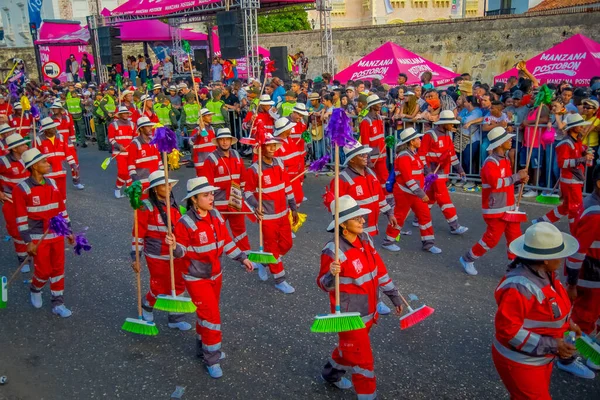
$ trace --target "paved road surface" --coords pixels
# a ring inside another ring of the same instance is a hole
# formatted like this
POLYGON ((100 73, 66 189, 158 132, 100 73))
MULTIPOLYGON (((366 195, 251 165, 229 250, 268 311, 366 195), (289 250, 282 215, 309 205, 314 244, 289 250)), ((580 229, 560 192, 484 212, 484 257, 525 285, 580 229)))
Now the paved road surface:
MULTIPOLYGON (((320 251, 331 236, 324 230, 330 218, 321 203, 321 191, 330 178, 326 176, 308 178, 305 186, 309 200, 301 208, 309 217, 284 261, 290 283, 297 289, 295 294, 286 296, 275 290, 272 282, 260 282, 255 274, 247 274, 235 263, 225 258, 221 308, 222 312, 223 346, 228 358, 222 363, 225 376, 217 381, 210 379, 195 356, 194 333, 168 330, 164 313, 155 313, 160 335, 156 337, 142 337, 122 332, 120 327, 125 318, 136 316, 134 276, 130 269, 129 253, 132 213, 126 200, 113 198, 112 193, 116 172, 114 162, 105 173, 99 166, 106 155, 93 147, 80 151, 84 191, 69 190, 68 208, 76 232, 89 226, 88 237, 93 246, 92 252, 79 257, 67 251, 65 303, 75 312, 71 318, 62 321, 49 312, 49 289, 44 289, 44 309, 37 310, 30 306, 27 286, 18 282, 11 287, 9 308, 0 312, 0 374, 8 377, 8 383, 0 388, 0 399, 16 400, 119 399, 167 399, 177 386, 186 386, 183 399, 350 399, 354 396, 323 384, 319 372, 336 342, 336 336, 311 334, 309 330, 314 315, 328 310, 328 297, 315 286, 320 251)), ((477 266, 481 274, 471 278, 462 272, 457 260, 483 233, 479 196, 467 194, 453 194, 460 221, 471 229, 464 237, 451 236, 438 208, 433 211, 437 242, 444 252, 441 256, 421 252, 418 234, 401 237, 402 253, 382 253, 391 276, 404 294, 416 293, 420 300, 435 308, 437 312, 425 322, 406 331, 400 332, 397 316, 382 317, 372 333, 379 396, 383 399, 503 399, 508 397, 494 369, 490 355, 495 307, 493 292, 504 271, 506 262, 503 244, 486 256, 477 266)), ((552 393, 555 399, 593 399, 600 393, 600 378, 590 381, 578 380, 555 369, 552 382, 552 393)), ((7 275, 15 268, 11 242, 0 242, 0 274, 7 275)), ((174 188, 178 200, 184 196, 185 182, 193 173, 193 169, 181 169, 173 174, 181 182, 174 188)), ((548 209, 537 205, 526 205, 529 216, 538 216, 548 209)), ((257 226, 248 225, 253 245, 257 243, 257 226)), ((148 276, 144 270, 143 281, 147 288, 148 276)))

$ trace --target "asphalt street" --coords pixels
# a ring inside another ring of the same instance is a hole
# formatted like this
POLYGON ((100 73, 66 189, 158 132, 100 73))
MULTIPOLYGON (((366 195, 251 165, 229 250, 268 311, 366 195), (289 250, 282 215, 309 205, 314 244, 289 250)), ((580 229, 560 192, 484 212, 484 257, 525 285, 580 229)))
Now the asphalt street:
MULTIPOLYGON (((195 333, 169 330, 165 313, 155 312, 160 336, 148 337, 125 333, 120 328, 126 317, 136 317, 135 277, 130 267, 132 212, 127 200, 112 197, 117 165, 113 162, 106 172, 99 167, 106 154, 93 147, 79 150, 83 191, 69 190, 67 206, 75 232, 86 230, 93 251, 80 256, 67 249, 65 302, 74 315, 64 321, 50 313, 49 288, 44 289, 44 307, 38 310, 29 305, 28 274, 9 288, 9 307, 0 311, 0 374, 9 380, 0 390, 0 399, 14 400, 121 399, 168 399, 177 386, 185 387, 184 399, 352 399, 355 395, 324 384, 319 374, 338 338, 333 334, 314 334, 309 331, 314 315, 328 311, 328 297, 315 284, 322 246, 332 237, 324 230, 331 219, 321 202, 322 190, 331 178, 325 175, 307 177, 305 185, 307 200, 300 209, 309 216, 284 261, 289 283, 297 289, 295 294, 283 295, 274 288, 272 279, 260 283, 256 273, 247 274, 238 264, 224 257, 223 291, 221 301, 223 344, 227 357, 222 363, 224 378, 211 380, 195 355, 195 333)), ((417 228, 400 240, 401 253, 381 252, 390 274, 403 294, 417 294, 416 307, 424 303, 436 309, 434 316, 408 330, 400 331, 397 315, 384 316, 371 332, 380 399, 504 399, 509 398, 494 368, 490 354, 495 309, 494 290, 507 265, 504 241, 477 264, 479 275, 473 278, 464 274, 457 259, 482 236, 484 228, 478 195, 458 193, 452 195, 461 223, 471 229, 462 237, 452 236, 437 206, 433 212, 436 243, 444 252, 438 255, 421 252, 417 228)), ((600 392, 600 377, 586 382, 554 369, 551 391, 555 399, 597 399, 600 392)), ((0 244, 0 275, 11 275, 16 267, 12 243, 3 240, 0 244)), ((174 189, 177 199, 184 197, 186 180, 194 175, 194 170, 183 168, 170 174, 181 181, 174 189)), ((523 207, 531 219, 548 211, 547 207, 529 203, 523 207)), ((258 245, 257 225, 247 223, 252 246, 258 245)), ((146 268, 142 277, 145 291, 149 284, 146 268)), ((194 314, 186 318, 193 324, 194 314)), ((566 230, 564 221, 559 228, 566 230)))

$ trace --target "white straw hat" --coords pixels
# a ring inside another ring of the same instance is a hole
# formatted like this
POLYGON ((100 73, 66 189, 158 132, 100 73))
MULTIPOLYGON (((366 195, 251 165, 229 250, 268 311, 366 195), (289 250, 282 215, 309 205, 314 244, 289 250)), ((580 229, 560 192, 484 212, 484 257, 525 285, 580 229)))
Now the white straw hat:
POLYGON ((555 226, 547 222, 540 222, 531 226, 526 230, 525 234, 516 239, 510 244, 509 248, 512 253, 519 257, 532 260, 548 260, 564 258, 576 253, 579 248, 578 241, 572 236, 568 234, 560 232, 555 226))
POLYGON ((200 115, 203 116, 212 115, 216 115, 208 109, 206 108, 202 108, 200 112, 200 115))
POLYGON ((55 100, 50 107, 50 109, 63 109, 62 102, 61 104, 60 100, 55 100))
POLYGON ((56 128, 60 125, 59 124, 55 122, 52 118, 48 117, 44 118, 43 118, 41 122, 40 132, 47 130, 47 129, 56 128))
POLYGON ((25 168, 28 168, 40 161, 48 157, 50 155, 46 154, 42 154, 37 148, 33 148, 24 152, 21 156, 22 160, 25 165, 25 168))
POLYGON ((487 137, 489 141, 489 145, 487 147, 486 151, 492 150, 500 146, 500 145, 516 136, 515 134, 511 134, 506 131, 503 127, 496 127, 488 132, 487 137))
POLYGON ((383 103, 384 102, 378 95, 374 94, 367 97, 367 103, 366 107, 367 109, 374 105, 383 103))
MULTIPOLYGON (((149 184, 149 186, 143 191, 145 192, 149 190, 151 188, 161 185, 165 183, 165 179, 164 172, 163 170, 158 170, 151 173, 148 178, 149 184)), ((169 178, 169 183, 173 183, 173 187, 178 181, 178 180, 169 178)))
MULTIPOLYGON (((278 150, 281 148, 282 144, 281 139, 280 141, 277 137, 276 139, 272 134, 266 133, 265 135, 264 142, 262 145, 272 144, 276 144, 277 145, 276 150, 278 150)), ((258 146, 253 147, 253 151, 256 155, 258 152, 258 146)))
POLYGON ((270 106, 274 105, 274 102, 272 101, 270 96, 265 94, 260 96, 259 105, 270 105, 270 106))
POLYGON ((398 144, 399 145, 405 144, 416 138, 418 138, 424 136, 424 134, 416 131, 414 128, 405 128, 400 134, 400 140, 398 144))
MULTIPOLYGON (((360 216, 366 215, 372 212, 368 209, 359 207, 358 203, 349 195, 346 195, 339 197, 339 222, 340 224, 350 219, 360 216)), ((331 202, 330 208, 334 219, 329 225, 327 229, 328 233, 334 231, 335 225, 335 200, 331 202)))
POLYGON ((237 144, 238 140, 238 139, 232 135, 230 129, 228 128, 219 128, 215 137, 215 138, 211 139, 211 142, 215 145, 217 145, 217 141, 218 139, 227 138, 231 138, 232 140, 231 145, 237 144))
POLYGON ((122 114, 126 113, 131 114, 131 112, 128 108, 124 106, 120 106, 118 109, 117 115, 118 114, 122 114))
POLYGON ((456 120, 453 111, 449 110, 444 110, 440 112, 439 116, 439 120, 433 123, 434 125, 453 124, 460 124, 460 121, 456 120))
POLYGON ((212 192, 218 190, 218 188, 211 185, 208 181, 206 177, 202 176, 188 180, 187 185, 187 193, 183 200, 187 200, 187 199, 200 193, 212 192))
POLYGON ((581 115, 577 113, 578 114, 567 114, 565 118, 566 127, 564 129, 565 131, 578 126, 586 126, 591 124, 591 121, 585 121, 581 115))
POLYGON ((137 121, 137 128, 138 130, 143 127, 148 126, 154 127, 156 124, 153 122, 147 117, 140 117, 137 121))
POLYGON ((21 145, 30 143, 30 139, 22 137, 19 133, 15 133, 13 134, 12 134, 6 138, 6 149, 9 150, 21 145))
POLYGON ((283 117, 276 120, 274 126, 274 136, 279 136, 280 134, 289 130, 296 126, 296 123, 293 122, 286 117, 283 117))
POLYGON ((358 155, 365 154, 370 154, 372 150, 369 146, 363 145, 357 141, 351 145, 347 145, 343 147, 343 151, 345 156, 345 165, 347 165, 351 159, 358 155))
POLYGON ((1 124, 0 127, 0 135, 5 135, 9 133, 14 132, 17 130, 7 124, 1 124))
POLYGON ((305 104, 303 103, 295 103, 297 104, 293 107, 292 112, 295 112, 301 115, 306 116, 308 115, 308 112, 305 104))

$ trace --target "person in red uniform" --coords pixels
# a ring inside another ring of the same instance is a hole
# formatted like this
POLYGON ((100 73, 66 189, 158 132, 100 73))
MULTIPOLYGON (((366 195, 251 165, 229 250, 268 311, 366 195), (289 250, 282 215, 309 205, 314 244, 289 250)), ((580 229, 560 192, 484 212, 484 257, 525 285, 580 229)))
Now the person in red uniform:
POLYGON ((72 182, 76 189, 83 190, 84 186, 80 181, 80 168, 76 149, 74 145, 76 142, 76 137, 74 123, 72 118, 64 108, 61 102, 57 100, 51 105, 50 109, 53 114, 51 117, 57 125, 57 131, 67 142, 67 160, 70 166, 72 177, 72 182))
POLYGON ((0 95, 0 124, 3 124, 8 122, 8 117, 13 114, 13 109, 11 105, 7 100, 6 97, 1 94, 0 95))
POLYGON ((438 165, 440 166, 436 173, 438 177, 432 184, 427 193, 430 208, 437 202, 451 229, 451 234, 461 235, 468 231, 467 227, 461 226, 458 222, 458 218, 455 207, 450 197, 447 186, 448 177, 452 166, 454 166, 462 178, 466 175, 456 155, 452 138, 453 133, 455 130, 455 125, 459 125, 460 121, 456 120, 452 111, 448 110, 444 110, 440 114, 439 120, 433 123, 434 129, 427 131, 422 140, 421 146, 418 152, 421 159, 424 165, 424 170, 426 174, 435 172, 438 165))
POLYGON ((9 154, 9 150, 7 149, 7 145, 6 141, 7 137, 14 133, 17 130, 5 123, 0 125, 0 156, 4 156, 8 154, 9 154))
MULTIPOLYGON (((149 186, 149 182, 148 178, 151 173, 157 170, 162 169, 163 165, 161 155, 156 146, 150 143, 152 136, 155 123, 151 122, 147 117, 141 117, 137 123, 137 128, 139 135, 133 139, 128 149, 128 167, 129 175, 133 181, 140 181, 144 190, 149 186)), ((142 199, 147 198, 147 193, 143 194, 142 199)))
POLYGON ((215 138, 215 132, 211 125, 213 112, 203 107, 200 112, 203 124, 204 124, 204 130, 199 127, 193 130, 191 135, 190 140, 193 145, 192 158, 196 172, 196 176, 206 176, 205 166, 205 162, 209 154, 215 151, 216 147, 212 140, 215 138))
POLYGON ((249 251, 250 247, 245 224, 245 215, 237 214, 222 214, 225 212, 240 212, 248 208, 244 206, 243 194, 244 184, 242 180, 246 170, 243 160, 238 152, 230 147, 239 141, 233 136, 228 128, 222 128, 217 131, 217 136, 212 141, 217 147, 208 157, 205 162, 205 176, 211 185, 218 188, 214 194, 214 207, 221 213, 224 220, 228 222, 235 244, 243 251, 249 251))
POLYGON ((593 162, 594 156, 593 152, 586 152, 587 147, 582 142, 582 136, 586 129, 585 127, 591 123, 590 121, 584 121, 580 114, 568 114, 565 118, 566 127, 563 129, 566 135, 564 139, 557 144, 555 149, 558 166, 560 169, 560 188, 562 203, 545 215, 535 220, 534 223, 544 221, 552 223, 557 223, 563 216, 568 216, 571 233, 573 233, 578 217, 582 211, 583 203, 582 193, 585 180, 585 167, 587 162, 593 162))
MULTIPOLYGON (((290 138, 297 147, 297 159, 298 169, 301 173, 304 169, 306 164, 305 160, 307 152, 306 149, 306 144, 302 136, 302 135, 308 128, 305 122, 305 117, 309 116, 305 104, 301 103, 296 103, 292 110, 292 112, 289 116, 289 119, 296 124, 293 129, 290 138)), ((304 195, 303 186, 305 175, 292 182, 292 189, 294 193, 295 199, 298 205, 307 200, 304 195)))
MULTIPOLYGON (((12 238, 19 264, 23 262, 27 256, 27 250, 25 242, 21 239, 17 226, 15 205, 13 199, 13 192, 16 185, 29 177, 30 173, 26 168, 22 160, 22 155, 28 148, 29 138, 23 138, 19 133, 14 133, 6 138, 7 149, 9 152, 6 156, 0 157, 0 203, 2 203, 2 210, 7 232, 12 238)), ((25 264, 20 272, 29 272, 30 268, 28 264, 25 264)))
MULTIPOLYGON (((138 212, 138 251, 143 251, 150 276, 149 290, 143 300, 142 309, 142 316, 145 321, 154 321, 153 309, 158 295, 171 295, 171 284, 169 254, 169 245, 165 242, 167 234, 167 222, 166 205, 167 188, 163 171, 155 171, 149 175, 149 187, 144 191, 149 194, 148 199, 143 200, 143 206, 138 212)), ((169 313, 168 320, 168 328, 185 331, 191 329, 191 325, 183 320, 185 314, 177 313, 169 313)), ((174 263, 175 269, 175 288, 177 296, 182 295, 185 290, 185 285, 183 281, 184 266, 182 261, 175 259, 174 263)), ((179 208, 172 195, 170 201, 171 222, 176 223, 181 216, 179 208)), ((139 273, 141 266, 136 263, 135 244, 135 226, 132 235, 132 248, 131 255, 133 263, 132 268, 139 273)), ((169 178, 169 187, 173 187, 178 181, 169 178)))
MULTIPOLYGON (((295 290, 286 280, 286 275, 283 264, 282 258, 293 246, 291 225, 288 215, 291 209, 294 225, 298 222, 297 208, 289 181, 289 177, 281 160, 275 158, 275 153, 281 146, 281 142, 271 135, 267 134, 262 145, 262 160, 258 160, 247 169, 245 179, 244 197, 248 205, 255 211, 257 218, 262 219, 264 244, 264 251, 272 253, 277 260, 277 263, 268 265, 270 271, 273 276, 276 288, 286 294, 292 294, 295 290), (262 179, 262 214, 258 208, 258 179, 262 179), (262 176, 258 176, 258 165, 261 161, 262 176)), ((267 271, 263 265, 257 263, 259 278, 265 282, 268 278, 267 271)))
POLYGON ((134 122, 138 120, 141 116, 134 103, 133 98, 134 90, 124 90, 121 95, 122 101, 121 106, 125 107, 129 110, 130 114, 129 119, 134 122))
POLYGON ((117 118, 112 121, 108 127, 108 139, 113 148, 114 157, 117 164, 117 176, 114 194, 115 198, 122 198, 121 189, 125 184, 127 188, 131 184, 132 180, 129 174, 128 167, 128 149, 136 135, 135 124, 130 120, 131 112, 126 106, 120 106, 116 114, 117 118))
POLYGON ((553 361, 557 358, 562 361, 557 366, 565 365, 573 372, 580 372, 593 377, 594 373, 573 357, 576 351, 575 346, 564 340, 564 333, 570 330, 581 336, 581 329, 569 319, 571 304, 566 291, 555 272, 564 265, 564 258, 574 254, 578 248, 577 240, 569 235, 561 232, 554 226, 546 222, 541 222, 528 228, 524 235, 514 240, 510 245, 510 250, 516 257, 494 292, 498 308, 495 318, 495 335, 492 347, 492 358, 497 371, 512 399, 530 399, 551 400, 549 390, 553 361))
POLYGON ((175 244, 174 255, 183 260, 185 266, 183 278, 188 292, 196 308, 197 356, 203 360, 210 376, 218 380, 223 374, 219 361, 225 358, 225 353, 221 351, 222 345, 221 320, 219 304, 222 284, 222 271, 220 259, 224 253, 230 258, 241 263, 249 272, 253 271, 254 266, 237 246, 228 233, 225 222, 218 211, 214 209, 214 191, 219 189, 211 185, 205 177, 191 178, 187 183, 187 211, 176 224, 174 232, 175 238, 169 237, 169 244, 175 244))
POLYGON ((74 165, 75 161, 72 157, 68 155, 70 146, 68 138, 65 137, 57 132, 58 124, 49 117, 45 117, 41 122, 40 133, 37 137, 35 147, 39 149, 41 153, 48 156, 47 161, 51 167, 51 171, 46 174, 46 177, 52 178, 55 182, 62 196, 64 201, 66 201, 66 172, 63 165, 65 161, 70 165, 74 165))
MULTIPOLYGON (((600 167, 596 166, 593 172, 594 192, 584 199, 584 210, 576 224, 574 235, 579 244, 579 250, 568 258, 566 263, 567 289, 570 298, 573 302, 573 307, 571 315, 572 320, 579 325, 585 334, 590 335, 595 331, 600 332, 600 167)), ((588 359, 586 364, 591 370, 600 371, 600 366, 588 359)))
MULTIPOLYGON (((394 163, 395 177, 395 183, 393 189, 393 194, 395 202, 394 213, 396 221, 405 221, 409 211, 413 211, 418 221, 423 250, 434 254, 438 254, 443 251, 434 245, 435 238, 430 210, 428 206, 429 199, 423 189, 424 183, 423 164, 417 153, 420 146, 423 134, 416 131, 412 128, 407 128, 401 132, 399 145, 394 163)), ((386 233, 386 239, 392 242, 400 233, 400 224, 395 227, 389 224, 386 233)))
POLYGON ((23 137, 29 137, 34 121, 34 119, 30 111, 23 111, 22 106, 20 102, 16 102, 14 105, 14 113, 8 116, 8 124, 12 127, 16 129, 19 134, 23 137), (23 116, 21 119, 21 114, 23 116))
POLYGON ((141 100, 138 120, 139 122, 139 118, 145 117, 155 124, 157 124, 160 122, 158 116, 154 111, 152 98, 148 95, 143 95, 140 100, 141 100))
MULTIPOLYGON (((364 230, 365 217, 372 211, 362 207, 348 194, 339 198, 339 222, 340 226, 339 263, 335 261, 335 245, 333 240, 327 243, 321 253, 320 270, 316 281, 319 288, 329 293, 331 312, 335 312, 335 276, 339 274, 340 284, 341 311, 346 312, 359 312, 366 327, 362 329, 339 333, 339 344, 332 352, 331 357, 322 370, 324 380, 341 389, 349 389, 353 386, 359 399, 377 399, 373 352, 370 343, 369 332, 378 319, 379 315, 376 309, 380 289, 392 301, 398 314, 402 313, 402 303, 398 291, 388 273, 385 265, 376 250, 370 237, 364 230), (351 373, 351 382, 344 376, 347 371, 351 373)), ((332 221, 326 230, 333 233, 335 221, 332 221)), ((335 200, 331 205, 332 215, 335 215, 335 200)))
MULTIPOLYGON (((292 137, 296 124, 286 117, 282 117, 275 121, 274 130, 274 137, 282 141, 282 145, 276 153, 275 156, 282 161, 287 172, 290 180, 295 178, 304 171, 304 165, 299 162, 300 155, 296 141, 292 137)), ((303 194, 301 197, 302 189, 300 178, 298 178, 291 182, 294 198, 298 208, 302 202, 303 194), (300 197, 300 201, 298 201, 298 197, 300 197)))
POLYGON ((369 110, 368 114, 364 117, 359 126, 360 134, 360 142, 364 145, 370 147, 372 150, 369 158, 369 162, 368 166, 374 171, 382 187, 385 188, 385 184, 388 178, 389 174, 386 163, 386 156, 385 133, 383 120, 380 115, 381 105, 384 101, 380 99, 378 95, 370 95, 367 99, 367 104, 366 108, 369 110))
MULTIPOLYGON (((274 132, 274 114, 271 110, 274 104, 269 95, 261 95, 258 106, 258 113, 248 113, 244 121, 243 129, 248 129, 252 128, 249 134, 249 138, 245 138, 241 143, 254 145, 259 130, 262 135, 272 135, 274 132)), ((256 157, 255 159, 252 161, 256 161, 256 157)))
MULTIPOLYGON (((526 184, 529 177, 526 169, 521 170, 514 174, 508 154, 512 146, 512 138, 517 135, 508 133, 503 127, 495 127, 487 133, 489 144, 486 151, 493 151, 484 162, 480 174, 482 181, 482 214, 487 227, 483 237, 466 253, 460 258, 460 262, 465 272, 470 275, 477 275, 477 271, 473 263, 498 244, 503 234, 506 236, 507 246, 521 234, 520 222, 508 222, 503 219, 505 211, 515 211, 514 184, 518 182, 526 184)), ((512 260, 516 257, 508 250, 508 260, 512 260)))
MULTIPOLYGON (((41 292, 46 283, 50 282, 52 312, 63 318, 71 317, 72 313, 64 304, 65 251, 64 238, 49 231, 50 219, 60 214, 70 226, 69 217, 65 208, 64 198, 53 179, 48 177, 51 167, 47 154, 43 154, 36 148, 25 151, 21 156, 25 166, 30 172, 30 177, 22 181, 14 188, 13 197, 16 213, 17 226, 21 239, 25 242, 28 255, 34 258, 34 271, 30 288, 31 303, 36 308, 41 308, 43 304, 41 292), (47 230, 48 232, 43 241, 39 241, 47 230)), ((68 238, 69 245, 74 243, 74 238, 72 234, 68 238)))

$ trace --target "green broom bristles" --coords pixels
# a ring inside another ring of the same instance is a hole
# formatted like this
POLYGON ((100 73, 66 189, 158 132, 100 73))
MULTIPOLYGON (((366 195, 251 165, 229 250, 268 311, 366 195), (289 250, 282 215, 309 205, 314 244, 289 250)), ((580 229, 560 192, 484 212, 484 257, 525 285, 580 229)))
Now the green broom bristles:
POLYGON ((259 251, 250 251, 248 254, 248 259, 252 262, 262 264, 275 264, 278 262, 277 260, 272 253, 266 252, 264 251, 262 247, 260 247, 259 251))
POLYGON ((140 318, 127 318, 122 327, 122 330, 133 333, 143 335, 150 336, 154 336, 158 335, 159 331, 154 322, 145 321, 140 318))
POLYGON ((359 312, 353 312, 341 313, 338 307, 336 307, 336 312, 332 314, 322 314, 316 316, 311 328, 311 332, 318 333, 336 333, 356 330, 366 328, 359 312))
POLYGON ((106 170, 109 165, 111 161, 111 159, 112 158, 108 157, 102 162, 101 167, 104 170, 106 170))
POLYGON ((536 196, 536 200, 537 202, 543 204, 554 205, 558 205, 562 202, 561 201, 559 196, 555 194, 547 195, 542 195, 544 194, 536 196))
MULTIPOLYGON (((596 365, 600 364, 600 345, 596 344, 587 334, 582 334, 581 337, 577 338, 575 342, 575 346, 578 352, 584 357, 591 360, 596 365)), ((564 336, 568 338, 569 332, 565 332, 564 336)))
POLYGON ((158 295, 154 308, 158 310, 170 312, 175 313, 193 313, 196 311, 196 307, 190 298, 178 296, 162 295, 158 295))

